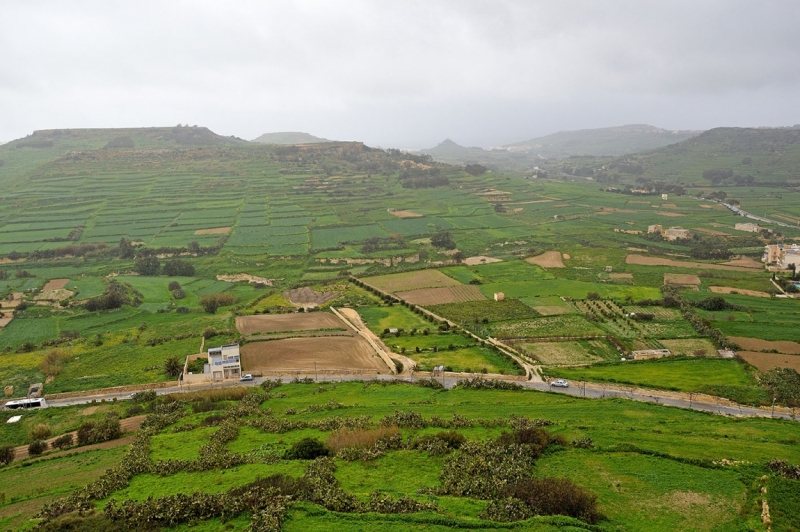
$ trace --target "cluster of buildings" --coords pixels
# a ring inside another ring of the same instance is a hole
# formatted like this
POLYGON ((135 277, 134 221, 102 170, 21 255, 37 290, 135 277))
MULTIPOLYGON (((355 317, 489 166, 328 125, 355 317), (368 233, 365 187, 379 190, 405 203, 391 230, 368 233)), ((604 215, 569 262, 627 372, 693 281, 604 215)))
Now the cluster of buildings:
POLYGON ((790 269, 792 264, 797 268, 800 268, 800 247, 796 244, 787 245, 785 244, 773 244, 766 246, 762 260, 770 271, 790 269))
POLYGON ((680 239, 687 239, 691 238, 691 234, 689 230, 681 227, 672 227, 665 230, 661 225, 650 225, 648 228, 648 233, 657 233, 661 234, 663 238, 670 241, 674 241, 680 239))

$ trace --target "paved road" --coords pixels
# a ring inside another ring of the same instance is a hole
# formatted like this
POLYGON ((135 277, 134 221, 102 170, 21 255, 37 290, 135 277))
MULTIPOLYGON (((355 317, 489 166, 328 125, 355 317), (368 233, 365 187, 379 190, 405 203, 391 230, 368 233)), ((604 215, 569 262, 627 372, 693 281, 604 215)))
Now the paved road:
MULTIPOLYGON (((614 389, 595 383, 574 383, 568 388, 553 387, 544 382, 522 381, 514 381, 529 389, 541 391, 596 399, 607 398, 620 398, 713 413, 721 415, 753 417, 769 417, 799 420, 788 413, 776 410, 773 415, 770 410, 738 405, 724 404, 679 398, 654 390, 633 389, 626 391, 614 389)), ((254 381, 241 383, 235 382, 220 384, 207 384, 187 386, 175 386, 157 389, 158 395, 177 393, 243 385, 256 386, 268 378, 255 378, 254 381)), ((124 400, 130 397, 130 393, 102 394, 48 401, 49 406, 64 406, 89 403, 103 400, 110 401, 114 399, 124 400)), ((363 375, 327 375, 319 377, 318 382, 340 382, 365 380, 363 375)), ((427 374, 396 377, 388 375, 377 375, 373 378, 380 380, 390 380, 397 379, 410 382, 431 377, 427 374)), ((436 378, 442 381, 447 389, 452 389, 456 385, 458 378, 450 376, 436 378)), ((291 377, 284 378, 287 383, 291 377)))

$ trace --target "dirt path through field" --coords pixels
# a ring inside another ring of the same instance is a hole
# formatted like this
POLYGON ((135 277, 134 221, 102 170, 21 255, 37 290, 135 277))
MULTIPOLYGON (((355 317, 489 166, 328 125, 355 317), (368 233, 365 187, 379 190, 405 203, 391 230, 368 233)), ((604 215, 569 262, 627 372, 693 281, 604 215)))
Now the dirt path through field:
MULTIPOLYGON (((106 449, 115 447, 132 443, 134 435, 124 437, 97 444, 83 446, 45 455, 48 458, 60 457, 72 454, 101 449, 106 449)), ((138 431, 142 422, 146 416, 142 415, 120 420, 120 426, 123 434, 138 431)), ((15 447, 15 460, 20 460, 29 457, 28 445, 15 447)), ((44 440, 48 443, 48 449, 52 449, 52 443, 61 435, 44 440)), ((77 441, 77 431, 73 431, 68 433, 73 435, 73 441, 77 441)))
MULTIPOLYGON (((394 374, 396 369, 389 354, 391 351, 370 329, 366 327, 356 310, 344 307, 337 309, 331 308, 331 310, 341 318, 347 324, 354 329, 372 345, 375 350, 381 357, 394 374)), ((409 371, 413 365, 413 361, 404 357, 398 359, 406 359, 411 363, 403 363, 404 367, 403 372, 409 371)))

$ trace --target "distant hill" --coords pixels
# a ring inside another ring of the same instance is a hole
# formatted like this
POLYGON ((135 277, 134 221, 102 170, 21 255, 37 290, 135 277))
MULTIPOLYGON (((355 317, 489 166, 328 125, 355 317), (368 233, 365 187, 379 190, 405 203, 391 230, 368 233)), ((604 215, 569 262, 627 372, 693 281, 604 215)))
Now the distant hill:
MULTIPOLYGON (((677 180, 688 183, 725 184, 771 183, 775 184, 800 183, 800 126, 789 128, 715 128, 682 142, 621 158, 625 165, 641 166, 644 178, 677 180), (720 178, 711 183, 710 177, 715 174, 720 178)), ((613 168, 616 162, 606 163, 599 161, 595 164, 607 164, 613 168)))
POLYGON ((275 132, 271 133, 266 133, 253 140, 252 142, 267 144, 291 145, 296 144, 309 144, 330 142, 328 139, 320 138, 304 132, 275 132))
POLYGON ((607 155, 614 156, 630 154, 657 148, 685 140, 699 135, 702 131, 671 131, 648 125, 637 124, 613 127, 560 132, 505 146, 513 151, 528 151, 547 158, 566 158, 572 156, 590 155, 599 156, 607 155))

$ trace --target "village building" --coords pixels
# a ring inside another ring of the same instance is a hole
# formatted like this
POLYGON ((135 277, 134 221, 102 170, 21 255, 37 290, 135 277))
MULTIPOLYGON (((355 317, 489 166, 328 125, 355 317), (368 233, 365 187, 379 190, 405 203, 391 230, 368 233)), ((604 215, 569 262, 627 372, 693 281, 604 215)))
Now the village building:
POLYGON ((648 228, 648 234, 659 233, 659 234, 663 233, 663 229, 662 225, 649 225, 648 228))
POLYGON ((664 238, 670 241, 681 239, 689 239, 691 236, 690 230, 679 227, 672 227, 662 232, 664 237, 664 238))
POLYGON ((779 269, 791 269, 793 264, 795 268, 800 268, 800 248, 796 243, 789 246, 782 244, 766 245, 762 260, 766 265, 768 269, 774 270, 779 269))
POLYGON ((241 376, 241 366, 239 344, 231 344, 215 348, 210 348, 207 353, 202 353, 188 356, 184 365, 183 380, 186 384, 214 381, 219 381, 231 379, 239 379, 241 376), (190 364, 199 359, 206 359, 202 373, 189 372, 190 364))
POLYGON ((735 230, 748 232, 757 233, 760 231, 759 225, 755 223, 751 223, 736 223, 734 228, 735 230))

